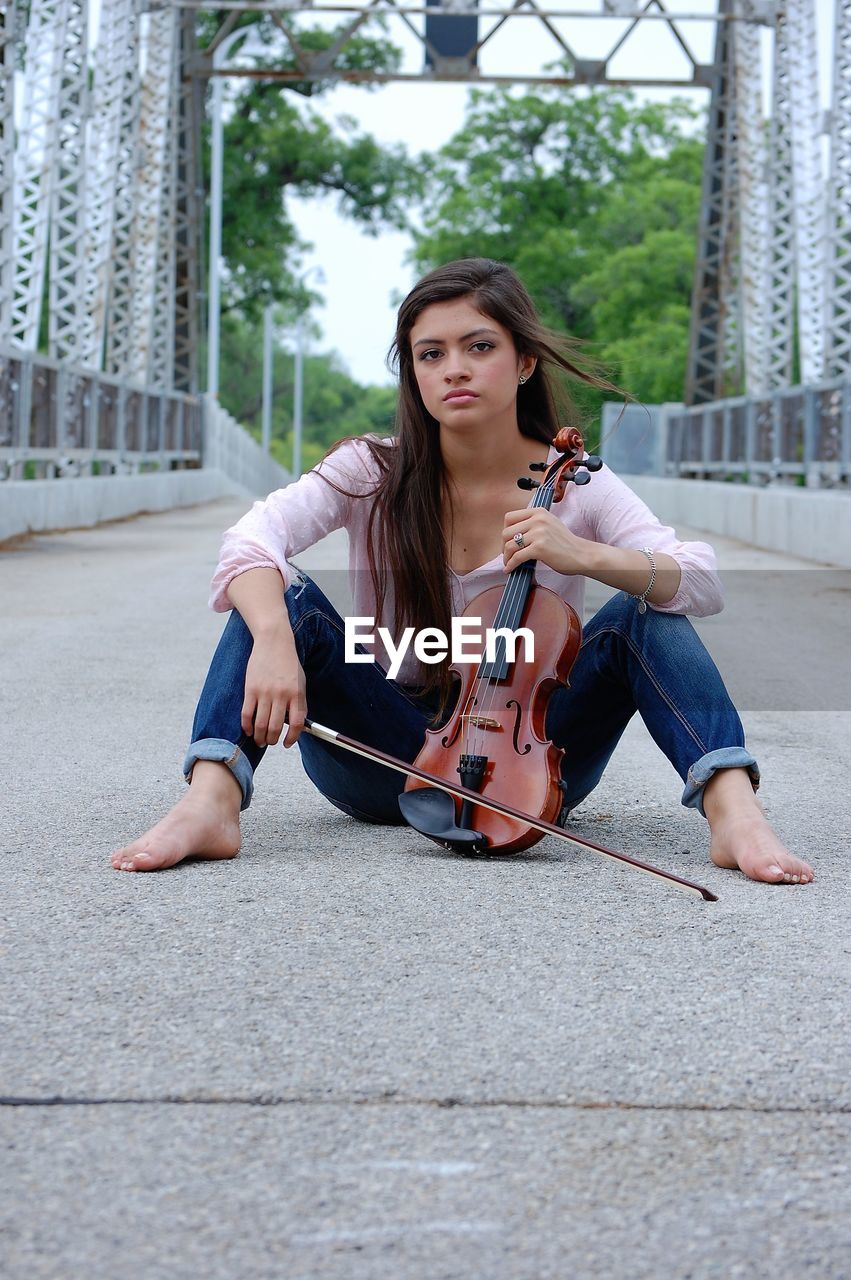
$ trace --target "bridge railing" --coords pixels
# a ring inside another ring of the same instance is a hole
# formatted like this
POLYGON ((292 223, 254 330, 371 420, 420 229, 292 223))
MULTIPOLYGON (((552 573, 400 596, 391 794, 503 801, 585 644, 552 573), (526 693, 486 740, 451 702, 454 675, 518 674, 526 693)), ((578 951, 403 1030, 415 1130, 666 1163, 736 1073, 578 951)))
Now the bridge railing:
POLYGON ((201 399, 183 394, 141 388, 97 372, 76 368, 35 353, 0 348, 0 480, 44 479, 86 475, 126 475, 202 466, 203 414, 201 399))
POLYGON ((269 455, 249 432, 237 422, 215 398, 206 394, 203 398, 204 416, 204 436, 203 459, 205 468, 217 469, 250 493, 263 496, 290 483, 293 476, 269 455))
POLYGON ((811 487, 837 487, 851 482, 851 382, 844 378, 818 384, 792 387, 761 397, 740 397, 667 412, 666 471, 668 475, 709 479, 736 479, 756 483, 781 482, 804 483, 811 487))

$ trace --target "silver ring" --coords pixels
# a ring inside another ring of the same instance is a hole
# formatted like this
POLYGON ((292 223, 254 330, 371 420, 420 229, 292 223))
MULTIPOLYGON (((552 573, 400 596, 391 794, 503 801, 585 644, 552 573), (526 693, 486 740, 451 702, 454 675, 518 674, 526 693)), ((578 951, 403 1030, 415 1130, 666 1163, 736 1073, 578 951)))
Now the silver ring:
POLYGON ((524 537, 522 533, 514 534, 513 542, 514 541, 518 549, 523 549, 525 546, 525 542, 524 537))

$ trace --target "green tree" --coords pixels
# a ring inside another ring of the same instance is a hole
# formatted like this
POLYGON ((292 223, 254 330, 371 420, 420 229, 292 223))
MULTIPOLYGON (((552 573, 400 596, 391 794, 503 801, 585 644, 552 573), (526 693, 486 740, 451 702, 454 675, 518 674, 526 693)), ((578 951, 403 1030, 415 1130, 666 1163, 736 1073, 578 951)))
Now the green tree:
MULTIPOLYGON (((604 362, 612 379, 643 400, 681 398, 688 341, 689 304, 701 190, 702 143, 693 136, 698 116, 686 101, 639 104, 632 92, 597 89, 585 94, 552 89, 521 93, 507 89, 474 92, 462 130, 424 165, 432 190, 422 230, 415 236, 414 261, 422 271, 455 257, 486 256, 509 262, 523 278, 548 324, 585 341, 587 354, 604 362)), ((571 388, 586 417, 597 416, 602 394, 571 388)))
POLYGON ((601 246, 595 265, 576 283, 575 295, 580 305, 588 310, 598 357, 617 372, 618 381, 640 399, 651 403, 682 398, 689 340, 690 307, 701 183, 702 145, 692 140, 675 146, 667 157, 650 157, 638 166, 628 184, 613 192, 596 222, 601 246))
MULTIPOLYGON (((250 78, 242 81, 229 107, 224 132, 222 251, 226 266, 223 294, 223 308, 240 310, 246 317, 257 318, 269 299, 288 305, 294 314, 312 301, 299 279, 300 258, 307 245, 298 234, 287 207, 287 195, 314 196, 325 194, 335 199, 340 210, 373 235, 388 226, 404 228, 411 200, 421 192, 421 174, 402 146, 381 146, 371 135, 359 132, 353 118, 342 116, 330 125, 308 101, 329 88, 331 81, 283 82, 250 78)), ((402 53, 385 38, 360 33, 343 42, 332 63, 337 68, 386 72, 398 68, 402 53)), ((268 43, 269 53, 256 59, 256 67, 295 68, 293 53, 280 53, 281 35, 270 18, 246 15, 238 25, 255 24, 253 39, 268 43)), ((309 28, 299 30, 298 42, 303 51, 332 53, 340 32, 309 28)), ((222 24, 222 13, 202 13, 198 20, 199 45, 207 48, 222 24)), ((204 163, 209 165, 209 146, 203 146, 204 163)))

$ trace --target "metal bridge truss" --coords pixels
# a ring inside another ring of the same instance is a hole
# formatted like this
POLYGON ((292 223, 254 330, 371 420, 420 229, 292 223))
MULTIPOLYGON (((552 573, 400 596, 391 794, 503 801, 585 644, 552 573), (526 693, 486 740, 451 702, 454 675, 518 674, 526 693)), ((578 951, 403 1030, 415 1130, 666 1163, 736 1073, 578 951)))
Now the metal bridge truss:
MULTIPOLYGON (((831 166, 829 182, 822 173, 821 138, 824 128, 820 107, 814 0, 777 0, 774 22, 771 119, 763 121, 761 67, 755 25, 741 21, 718 27, 704 178, 704 199, 699 233, 686 402, 700 404, 743 392, 758 396, 800 381, 807 383, 848 374, 851 364, 851 15, 850 0, 836 0, 834 20, 834 97, 828 125, 831 166)), ((747 19, 754 0, 721 0, 722 8, 747 19)))
POLYGON ((560 0, 460 0, 294 0, 251 3, 234 0, 104 0, 93 68, 88 66, 88 0, 11 0, 0 7, 0 341, 31 352, 46 338, 50 358, 152 387, 196 391, 197 312, 200 295, 197 242, 200 227, 198 142, 203 86, 211 75, 255 75, 284 82, 417 80, 427 82, 675 85, 710 89, 708 133, 696 267, 686 399, 695 404, 746 391, 753 395, 851 373, 851 0, 835 0, 833 103, 826 123, 819 109, 814 0, 719 0, 719 12, 675 12, 662 0, 601 0, 601 11, 573 11, 560 0), (380 18, 391 40, 396 22, 423 45, 423 67, 379 74, 346 67, 347 42, 380 18), (550 75, 518 66, 511 74, 487 69, 492 42, 508 23, 540 23, 560 64, 550 75), (624 79, 617 59, 639 28, 675 39, 686 74, 624 79), (259 67, 212 56, 244 15, 261 18, 280 41, 280 66, 270 43, 259 67), (582 23, 604 17, 617 24, 609 52, 586 57, 580 50, 582 23), (715 60, 701 64, 683 31, 695 20, 716 24, 715 60), (196 48, 195 15, 200 8, 220 11, 223 23, 210 49, 196 48), (761 32, 774 33, 770 120, 763 120, 761 32), (301 27, 324 24, 337 32, 332 48, 312 52, 298 39, 301 27), (15 64, 23 66, 18 134, 15 139, 15 64), (821 172, 822 132, 829 132, 829 173, 821 172))
POLYGON ((10 322, 14 287, 13 280, 14 243, 13 236, 13 184, 15 143, 14 130, 14 55, 16 44, 16 11, 13 5, 0 8, 0 328, 7 328, 10 322))
POLYGON ((73 367, 96 370, 149 387, 196 391, 198 279, 195 239, 199 216, 197 164, 198 100, 184 71, 195 46, 194 17, 171 6, 141 6, 137 0, 108 0, 103 4, 93 67, 88 67, 89 0, 31 0, 27 19, 22 3, 5 5, 0 12, 0 341, 34 352, 46 335, 49 356, 73 367), (14 68, 16 60, 24 71, 17 137, 14 68))

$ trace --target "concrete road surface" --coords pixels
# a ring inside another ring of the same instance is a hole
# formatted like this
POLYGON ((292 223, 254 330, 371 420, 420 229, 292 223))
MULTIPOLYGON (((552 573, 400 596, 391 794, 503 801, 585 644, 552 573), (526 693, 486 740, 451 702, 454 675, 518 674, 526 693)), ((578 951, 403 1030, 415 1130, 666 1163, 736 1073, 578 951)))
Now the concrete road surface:
MULTIPOLYGON (((785 839, 813 860, 819 879, 807 888, 760 886, 708 864, 706 824, 679 804, 680 782, 639 723, 630 728, 602 784, 575 815, 580 832, 707 884, 721 899, 709 905, 550 839, 514 859, 463 861, 405 829, 357 826, 325 802, 303 776, 297 750, 268 753, 235 862, 186 864, 156 875, 114 873, 108 852, 149 826, 182 792, 180 765, 196 696, 223 621, 204 607, 221 530, 240 513, 232 502, 23 541, 0 554, 2 939, 0 1273, 15 1280, 230 1280, 615 1280, 851 1276, 848 900, 851 576, 723 543, 729 608, 700 627, 736 695, 764 775, 763 802, 785 839)), ((328 575, 341 560, 338 538, 303 559, 328 575)))

